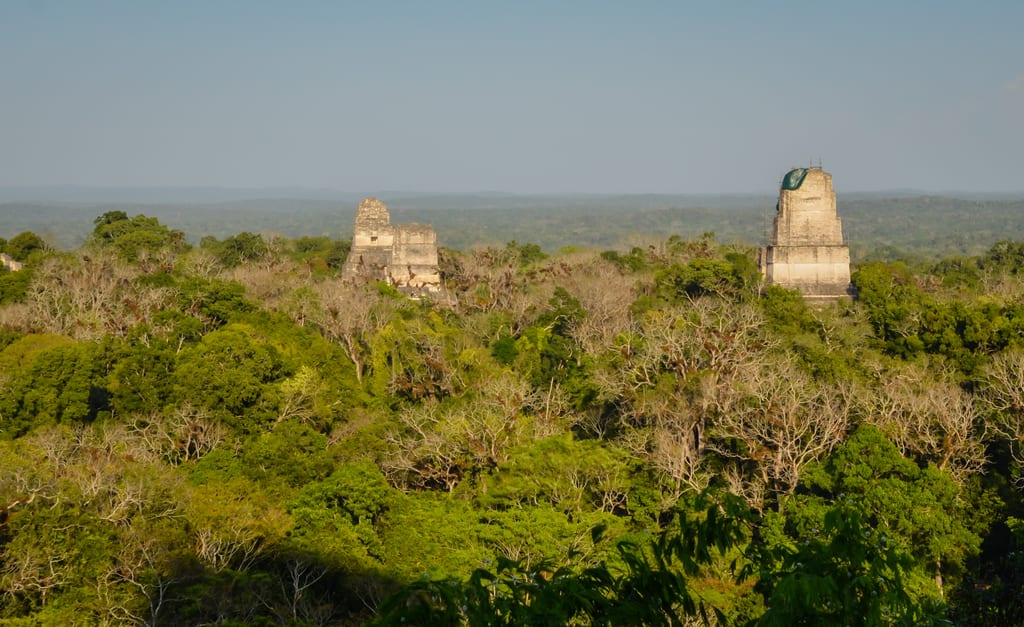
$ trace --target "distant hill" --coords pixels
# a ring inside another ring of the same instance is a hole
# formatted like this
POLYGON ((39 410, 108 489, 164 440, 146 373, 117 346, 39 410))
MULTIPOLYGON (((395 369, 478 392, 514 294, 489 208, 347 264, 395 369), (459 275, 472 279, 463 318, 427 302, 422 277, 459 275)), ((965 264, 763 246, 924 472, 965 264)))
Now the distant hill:
MULTIPOLYGON (((427 222, 435 225, 441 245, 462 250, 514 240, 535 243, 550 251, 566 246, 621 248, 675 234, 688 238, 713 230, 721 242, 762 243, 774 213, 775 197, 767 195, 682 195, 658 194, 603 195, 424 194, 404 192, 374 193, 388 204, 394 222, 427 222)), ((357 202, 364 194, 323 191, 322 195, 240 198, 236 195, 254 190, 197 189, 189 190, 121 190, 115 195, 125 199, 134 194, 178 196, 178 200, 140 202, 69 200, 79 188, 61 188, 68 198, 44 202, 0 201, 0 238, 28 230, 37 232, 61 248, 76 248, 91 232, 93 218, 114 209, 156 217, 169 226, 183 230, 194 243, 207 234, 221 238, 244 231, 278 233, 284 236, 323 235, 350 238, 357 202), (190 202, 179 198, 211 198, 221 194, 235 197, 190 202)), ((979 254, 1001 239, 1024 240, 1024 198, 978 195, 967 198, 949 196, 851 193, 839 195, 839 212, 855 260, 904 254, 933 258, 955 254, 979 254)), ((11 197, 11 190, 0 190, 0 199, 11 197)), ((98 194, 103 190, 93 189, 83 197, 98 194)))
POLYGON ((326 189, 316 189, 289 187, 247 188, 213 187, 116 187, 65 185, 44 186, 0 187, 0 203, 24 202, 46 204, 108 204, 132 203, 136 204, 217 203, 256 198, 352 199, 359 200, 359 194, 326 189))

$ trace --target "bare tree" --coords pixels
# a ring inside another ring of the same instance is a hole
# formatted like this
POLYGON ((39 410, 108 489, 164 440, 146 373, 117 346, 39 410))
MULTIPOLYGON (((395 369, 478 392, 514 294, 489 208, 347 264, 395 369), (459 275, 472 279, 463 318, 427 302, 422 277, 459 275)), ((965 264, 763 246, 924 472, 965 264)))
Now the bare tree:
POLYGON ((771 346, 759 331, 761 317, 752 307, 714 298, 698 298, 670 310, 648 312, 637 324, 637 330, 605 351, 607 366, 594 374, 605 402, 620 404, 625 425, 629 430, 644 429, 649 434, 643 447, 634 442, 630 449, 644 452, 646 458, 673 483, 678 494, 685 490, 701 490, 711 478, 702 467, 708 425, 717 415, 729 412, 736 398, 733 382, 741 372, 762 361, 761 355, 771 346))
POLYGON ((224 268, 214 254, 207 248, 198 247, 190 250, 186 254, 179 257, 179 261, 182 273, 191 276, 204 277, 209 278, 217 275, 224 268))
POLYGON ((58 475, 62 466, 54 465, 54 460, 66 467, 65 454, 65 441, 56 428, 41 428, 18 440, 0 443, 0 487, 0 520, 5 520, 16 512, 44 502, 48 504, 55 502, 59 495, 58 475))
POLYGON ((32 331, 43 331, 67 335, 76 339, 97 339, 105 335, 124 337, 131 328, 140 323, 150 323, 154 314, 167 308, 174 298, 171 289, 146 287, 135 280, 139 274, 139 269, 122 261, 111 251, 96 250, 76 256, 68 255, 51 258, 44 262, 35 275, 27 297, 27 310, 22 313, 25 317, 17 327, 32 331))
POLYGON ((228 569, 245 570, 252 567, 256 560, 279 542, 290 524, 287 514, 249 482, 242 480, 231 480, 217 484, 209 484, 193 487, 189 495, 186 511, 192 538, 192 547, 196 555, 216 573, 228 569))
POLYGON ((255 263, 244 264, 231 269, 225 273, 226 277, 243 285, 249 295, 263 306, 275 311, 281 309, 287 296, 295 290, 310 285, 309 275, 301 272, 299 266, 292 261, 275 256, 268 256, 266 260, 255 263))
POLYGON ((364 375, 369 353, 369 339, 373 332, 382 328, 390 317, 390 308, 386 300, 371 288, 335 281, 326 281, 313 286, 319 298, 319 308, 313 311, 309 318, 322 329, 325 337, 341 346, 355 367, 357 380, 361 382, 364 375))
POLYGON ((143 416, 134 416, 127 422, 127 428, 133 437, 138 439, 144 446, 147 451, 173 463, 180 463, 198 460, 214 449, 225 437, 225 429, 210 417, 206 409, 187 403, 170 411, 167 415, 160 413, 154 413, 143 416))
POLYGON ((503 373, 478 383, 476 394, 465 402, 444 406, 433 400, 413 406, 399 414, 402 427, 388 435, 392 451, 381 467, 395 485, 402 487, 439 485, 451 491, 466 474, 486 470, 506 461, 512 449, 532 433, 532 419, 544 403, 543 397, 525 383, 510 373, 503 373))
POLYGON ((462 314, 499 311, 507 315, 509 323, 507 335, 517 335, 536 317, 553 292, 554 286, 553 281, 571 271, 571 267, 562 262, 540 263, 525 269, 521 267, 519 254, 513 249, 485 248, 466 254, 449 257, 446 261, 446 286, 453 299, 453 306, 462 314))
POLYGON ((296 624, 324 626, 331 624, 336 612, 333 603, 312 593, 313 587, 328 575, 328 569, 305 555, 297 554, 283 557, 276 586, 267 586, 257 590, 256 595, 262 605, 273 614, 279 624, 296 624))
MULTIPOLYGON (((989 426, 1009 443, 1011 453, 1018 466, 1024 466, 1024 350, 1014 349, 997 355, 986 370, 986 376, 980 391, 980 400, 990 413, 989 426)), ((1024 488, 1024 478, 1016 480, 1018 488, 1024 488)))
POLYGON ((586 354, 600 354, 613 346, 617 337, 633 329, 630 306, 637 296, 635 278, 626 275, 612 264, 598 258, 578 269, 561 281, 564 286, 580 303, 587 315, 573 323, 572 337, 586 354))
POLYGON ((439 430, 444 417, 436 401, 430 401, 405 410, 400 416, 401 428, 390 432, 385 438, 391 446, 391 452, 381 464, 382 469, 392 484, 402 489, 424 486, 440 486, 451 492, 462 478, 467 466, 461 447, 456 443, 447 440, 439 430))
POLYGON ((985 427, 974 398, 945 377, 937 378, 923 368, 912 366, 878 373, 878 384, 873 389, 860 389, 855 396, 857 406, 865 421, 880 428, 904 454, 930 462, 948 473, 961 484, 973 474, 983 472, 987 459, 985 444, 985 427))
POLYGON ((850 395, 840 386, 821 386, 802 373, 790 362, 784 361, 771 368, 749 370, 750 379, 741 384, 746 397, 742 402, 734 404, 731 411, 718 414, 710 431, 709 447, 724 457, 736 459, 754 468, 762 483, 778 496, 791 495, 798 484, 801 472, 806 465, 823 457, 842 441, 848 429, 850 410, 850 395))
POLYGON ((73 556, 65 547, 43 546, 38 543, 7 543, 0 554, 0 588, 5 596, 12 599, 26 596, 30 598, 37 597, 40 604, 45 604, 50 593, 61 588, 71 582, 74 569, 73 556))
POLYGON ((314 423, 318 410, 318 402, 324 389, 325 385, 319 372, 316 368, 304 365, 299 368, 295 375, 281 382, 281 403, 278 415, 278 422, 290 419, 295 419, 308 423, 314 423))
POLYGON ((162 619, 165 609, 181 599, 172 595, 175 585, 182 580, 176 571, 175 556, 179 539, 176 535, 165 537, 162 529, 148 521, 135 522, 121 533, 121 547, 106 573, 99 583, 107 586, 124 585, 131 587, 145 600, 146 607, 143 611, 123 604, 110 604, 109 613, 121 624, 133 623, 154 627, 163 623, 162 619))

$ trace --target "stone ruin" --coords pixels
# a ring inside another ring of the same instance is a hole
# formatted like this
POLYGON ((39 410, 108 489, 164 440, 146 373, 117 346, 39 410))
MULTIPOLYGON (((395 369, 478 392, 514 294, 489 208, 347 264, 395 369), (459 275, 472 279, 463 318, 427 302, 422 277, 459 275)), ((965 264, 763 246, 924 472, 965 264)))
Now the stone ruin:
POLYGON ((441 291, 435 230, 431 225, 411 224, 391 225, 388 210, 384 202, 371 197, 361 200, 356 216, 351 250, 343 268, 342 277, 347 280, 360 281, 382 281, 397 288, 400 292, 413 296, 433 295, 441 291))
POLYGON ((788 288, 799 288, 807 301, 832 301, 847 298, 851 296, 849 247, 843 241, 841 222, 836 210, 836 195, 832 187, 832 176, 818 167, 792 169, 782 180, 773 227, 768 246, 760 251, 759 265, 768 283, 788 288))
POLYGON ((0 253, 0 265, 2 265, 10 271, 14 272, 19 271, 23 269, 23 264, 20 262, 15 260, 11 257, 5 253, 0 253))

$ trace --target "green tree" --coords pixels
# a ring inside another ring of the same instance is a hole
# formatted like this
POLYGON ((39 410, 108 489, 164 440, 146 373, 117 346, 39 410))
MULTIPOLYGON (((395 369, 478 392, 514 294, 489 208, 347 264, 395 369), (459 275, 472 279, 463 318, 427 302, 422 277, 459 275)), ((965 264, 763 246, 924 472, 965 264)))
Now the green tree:
POLYGON ((280 352, 267 338, 251 325, 234 323, 205 335, 200 342, 183 350, 178 358, 174 374, 176 399, 198 407, 205 407, 220 419, 241 432, 255 432, 261 430, 276 417, 279 403, 278 390, 273 384, 288 374, 280 352))
POLYGON ((199 244, 204 248, 210 249, 224 267, 232 268, 250 262, 258 261, 270 255, 271 249, 261 235, 248 232, 242 232, 220 241, 211 236, 204 237, 199 244))
POLYGON ((913 285, 912 276, 904 264, 869 263, 862 266, 852 274, 851 280, 856 290, 858 301, 868 309, 868 318, 876 334, 889 351, 906 358, 925 349, 919 336, 914 314, 918 309, 923 296, 913 285))
POLYGON ((157 218, 148 217, 140 214, 130 218, 122 211, 110 211, 94 219, 92 241, 100 245, 113 246, 123 258, 132 261, 137 261, 143 251, 153 252, 163 249, 183 250, 186 245, 184 233, 179 230, 172 230, 161 224, 157 218))
POLYGON ((102 346, 90 342, 66 343, 62 341, 39 343, 30 335, 6 348, 4 354, 14 358, 14 354, 21 353, 23 361, 19 375, 0 392, 0 413, 3 417, 2 428, 8 437, 21 435, 34 426, 65 422, 89 422, 110 409, 110 392, 103 384, 108 366, 102 346))
POLYGON ((48 247, 44 240, 36 234, 30 231, 26 231, 18 234, 6 242, 6 252, 14 259, 22 262, 27 261, 32 254, 38 251, 46 251, 48 247))
POLYGON ((990 272, 995 271, 1018 275, 1024 267, 1024 242, 1017 242, 1006 240, 1001 240, 993 245, 979 260, 978 264, 983 269, 990 272))
POLYGON ((990 625, 1024 625, 1024 549, 1024 520, 1011 516, 1002 524, 995 526, 1004 544, 997 550, 990 551, 950 597, 951 617, 956 624, 968 627, 986 627, 990 625))
POLYGON ((895 547, 913 557, 917 572, 925 577, 916 584, 927 592, 927 577, 935 582, 930 594, 942 595, 947 576, 959 576, 963 571, 965 560, 978 552, 982 540, 967 524, 958 486, 951 478, 932 465, 923 468, 903 456, 878 428, 866 425, 861 427, 824 462, 811 465, 804 474, 805 484, 812 491, 792 513, 795 522, 807 537, 813 535, 812 527, 821 529, 821 506, 827 503, 845 502, 858 507, 875 533, 884 534, 895 547))
POLYGON ((147 338, 148 345, 138 342, 111 343, 113 364, 108 381, 112 409, 120 415, 140 414, 160 411, 174 400, 173 375, 176 362, 176 343, 160 339, 147 338))
POLYGON ((293 420, 286 420, 276 424, 272 431, 261 434, 246 446, 242 454, 242 467, 247 476, 269 488, 285 487, 295 489, 322 479, 329 474, 334 465, 333 461, 327 451, 327 438, 306 425, 293 420))
POLYGON ((325 258, 327 266, 338 271, 343 267, 351 249, 351 240, 340 240, 333 243, 325 258))
POLYGON ((749 296, 753 287, 757 285, 759 274, 756 267, 747 255, 733 252, 726 254, 724 259, 698 258, 683 264, 674 264, 656 272, 654 277, 657 294, 668 302, 676 302, 682 299, 710 295, 715 295, 737 297, 745 295, 749 296))
POLYGON ((941 607, 915 601, 906 589, 905 575, 912 565, 911 557, 882 531, 869 524, 864 514, 853 503, 841 503, 825 512, 820 530, 807 540, 791 544, 752 544, 746 556, 751 561, 747 568, 758 573, 756 589, 764 596, 766 611, 749 625, 777 626, 838 624, 864 626, 946 624, 941 620, 941 607))
MULTIPOLYGON (((703 618, 707 623, 713 613, 719 622, 727 620, 725 614, 708 605, 692 584, 718 557, 739 545, 744 535, 742 506, 732 498, 719 503, 698 500, 697 516, 680 509, 674 512, 677 521, 669 530, 645 541, 618 541, 615 564, 600 561, 581 567, 560 567, 550 561, 527 563, 502 557, 474 571, 467 581, 448 579, 419 581, 401 590, 384 605, 375 623, 382 625, 413 624, 489 626, 494 625, 551 625, 555 624, 683 626, 689 618, 703 618)), ((605 529, 596 526, 591 533, 591 541, 600 542, 605 529)))
POLYGON ((16 272, 11 271, 0 265, 0 305, 10 304, 25 301, 32 281, 33 273, 31 268, 25 268, 16 272))
POLYGON ((217 327, 255 309, 255 305, 245 298, 245 288, 237 282, 217 279, 197 277, 189 277, 178 284, 177 294, 179 307, 183 313, 201 321, 206 328, 217 327))
POLYGON ((548 258, 548 255, 542 251, 541 247, 536 244, 530 243, 520 244, 514 240, 506 243, 505 254, 516 262, 520 267, 524 267, 548 258))
POLYGON ((588 512, 596 510, 622 514, 625 510, 630 483, 631 468, 623 452, 596 440, 576 440, 569 434, 561 434, 531 443, 513 453, 509 461, 499 466, 496 473, 486 479, 488 489, 478 498, 491 508, 528 507, 544 504, 552 506, 564 512, 588 512))

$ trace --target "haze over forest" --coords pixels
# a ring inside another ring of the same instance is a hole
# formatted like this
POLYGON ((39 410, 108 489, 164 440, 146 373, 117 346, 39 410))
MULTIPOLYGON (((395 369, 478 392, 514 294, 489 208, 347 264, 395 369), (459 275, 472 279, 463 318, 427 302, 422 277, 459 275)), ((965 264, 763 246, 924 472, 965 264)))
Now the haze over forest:
MULTIPOLYGON (((653 242, 668 233, 690 238, 714 231, 719 241, 763 245, 774 211, 774 195, 695 195, 661 194, 610 195, 418 194, 380 192, 397 222, 425 222, 436 226, 440 245, 464 251, 514 240, 532 243, 551 253, 566 247, 624 250, 653 242)), ((0 189, 0 236, 11 236, 24 231, 37 232, 59 249, 77 248, 92 230, 94 217, 112 209, 152 216, 181 231, 195 244, 204 236, 224 238, 245 230, 292 238, 304 236, 351 237, 355 208, 362 195, 323 191, 320 195, 302 190, 274 190, 295 195, 255 198, 260 190, 149 189, 89 190, 69 189, 18 195, 0 189), (50 202, 32 201, 1 202, 7 198, 50 198, 50 202)), ((839 211, 855 263, 873 259, 938 259, 946 255, 979 255, 999 240, 1024 238, 1024 194, 963 194, 958 197, 889 192, 840 194, 839 211)))
POLYGON ((84 6, 69 2, 7 4, 0 13, 0 82, 11 87, 0 102, 0 232, 6 236, 33 229, 61 248, 75 247, 90 233, 90 219, 110 209, 156 216, 197 242, 205 235, 224 237, 245 229, 299 235, 347 236, 357 199, 371 194, 384 199, 400 219, 435 223, 442 245, 462 249, 514 239, 536 242, 550 252, 565 246, 628 247, 651 234, 716 232, 722 241, 762 242, 779 179, 790 168, 820 161, 835 177, 841 214, 856 259, 907 246, 930 258, 952 252, 978 254, 998 239, 1017 237, 1024 133, 1024 48, 1016 28, 1024 19, 1019 2, 982 2, 967 10, 958 2, 933 2, 927 8, 878 2, 831 6, 788 3, 739 7, 666 3, 470 6, 445 2, 353 6, 308 1, 292 12, 278 7, 180 2, 159 9, 112 0, 84 6))

